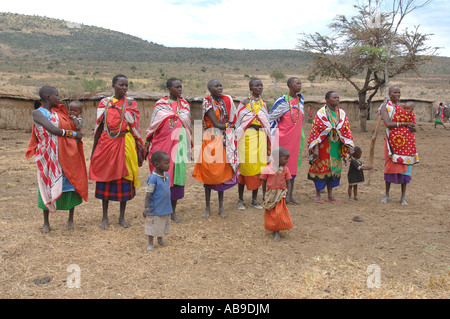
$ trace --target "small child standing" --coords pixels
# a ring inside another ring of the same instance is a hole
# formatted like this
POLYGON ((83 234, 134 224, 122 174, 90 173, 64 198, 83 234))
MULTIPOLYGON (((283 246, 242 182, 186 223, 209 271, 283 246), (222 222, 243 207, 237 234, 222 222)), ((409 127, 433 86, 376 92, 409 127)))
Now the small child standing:
POLYGON ((259 178, 263 181, 262 187, 265 212, 264 217, 264 223, 265 229, 274 232, 274 241, 279 241, 281 236, 279 231, 293 229, 293 223, 286 205, 287 181, 293 178, 292 177, 287 166, 286 166, 290 154, 288 150, 282 147, 277 147, 272 153, 272 162, 264 168, 259 178))
POLYGON ((80 101, 77 100, 73 101, 69 104, 69 116, 70 118, 77 130, 80 130, 83 126, 83 119, 81 118, 82 110, 82 104, 80 101))
POLYGON ((349 200, 352 200, 352 189, 354 196, 354 200, 358 200, 357 194, 357 190, 358 184, 364 181, 364 175, 363 170, 370 170, 373 168, 370 166, 364 166, 360 160, 359 160, 362 154, 362 149, 358 146, 354 146, 354 152, 351 157, 348 173, 348 192, 349 200))
POLYGON ((164 242, 162 236, 170 233, 170 219, 173 211, 170 198, 170 178, 167 172, 170 167, 170 156, 166 152, 160 151, 155 151, 152 155, 150 159, 155 169, 148 179, 147 181, 145 203, 143 215, 146 219, 145 226, 145 233, 148 237, 148 243, 147 250, 152 252, 154 250, 153 243, 154 237, 157 237, 159 246, 167 246, 168 244, 164 242))

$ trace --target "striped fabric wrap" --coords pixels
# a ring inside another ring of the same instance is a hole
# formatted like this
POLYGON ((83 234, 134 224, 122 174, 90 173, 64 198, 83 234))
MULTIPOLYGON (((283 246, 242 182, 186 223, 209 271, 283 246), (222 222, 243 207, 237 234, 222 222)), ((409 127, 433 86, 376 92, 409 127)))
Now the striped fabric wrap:
POLYGON ((287 166, 291 172, 292 176, 296 176, 301 164, 302 153, 305 137, 303 128, 304 110, 304 100, 302 95, 298 93, 296 98, 290 98, 288 94, 283 95, 278 98, 269 112, 269 117, 272 140, 272 146, 274 149, 281 146, 287 149, 291 155, 287 166))
MULTIPOLYGON (((56 200, 62 195, 63 178, 63 174, 61 166, 59 162, 58 139, 57 135, 50 134, 43 126, 33 125, 33 132, 37 138, 38 144, 35 153, 35 159, 38 170, 37 174, 39 190, 44 204, 50 212, 56 211, 56 200)), ((54 126, 58 127, 59 123, 59 119, 56 112, 51 112, 50 117, 50 121, 54 126)))
POLYGON ((180 106, 175 114, 170 103, 168 95, 158 101, 155 105, 150 122, 150 125, 147 130, 146 140, 149 140, 158 129, 162 126, 164 122, 172 118, 178 118, 186 130, 186 133, 189 141, 191 141, 192 126, 191 122, 190 107, 189 103, 182 97, 179 98, 180 106))
MULTIPOLYGON (((231 166, 234 172, 237 172, 239 165, 239 160, 237 152, 237 142, 235 136, 235 129, 229 128, 225 130, 220 130, 220 134, 222 135, 223 145, 225 150, 227 161, 231 166)), ((235 124, 236 120, 236 108, 233 101, 232 97, 228 95, 222 95, 220 98, 222 103, 216 104, 220 111, 221 117, 218 121, 223 124, 227 123, 231 124, 235 124)), ((212 130, 213 135, 218 135, 214 133, 218 130, 215 128, 210 128, 206 123, 206 113, 209 109, 213 108, 212 98, 208 96, 204 98, 202 105, 202 121, 204 130, 212 130)))
MULTIPOLYGON (((149 127, 146 132, 145 153, 146 151, 150 172, 153 172, 155 168, 151 160, 152 154, 156 151, 163 151, 169 154, 170 158, 170 167, 168 173, 170 177, 171 187, 176 186, 184 186, 186 182, 186 163, 190 161, 192 142, 191 138, 192 134, 192 129, 190 109, 190 105, 185 99, 181 97, 176 100, 170 100, 170 96, 165 96, 158 100, 154 107, 149 127)), ((174 198, 179 198, 183 193, 183 191, 177 193, 174 188, 174 198)))
MULTIPOLYGON (((286 113, 290 111, 290 107, 285 94, 278 98, 275 102, 269 113, 270 128, 272 136, 275 136, 275 132, 278 126, 280 120, 282 116, 286 113)), ((293 108, 298 108, 302 113, 303 118, 304 116, 304 99, 302 94, 298 94, 300 104, 300 108, 296 105, 291 106, 293 108)))
MULTIPOLYGON (((248 108, 241 102, 238 107, 237 117, 235 125, 236 129, 235 132, 237 142, 241 139, 249 125, 256 119, 260 122, 262 129, 270 139, 267 141, 271 141, 270 126, 269 119, 269 115, 265 103, 263 103, 263 106, 260 111, 256 114, 250 109, 248 108)), ((252 103, 252 101, 249 102, 252 103)))

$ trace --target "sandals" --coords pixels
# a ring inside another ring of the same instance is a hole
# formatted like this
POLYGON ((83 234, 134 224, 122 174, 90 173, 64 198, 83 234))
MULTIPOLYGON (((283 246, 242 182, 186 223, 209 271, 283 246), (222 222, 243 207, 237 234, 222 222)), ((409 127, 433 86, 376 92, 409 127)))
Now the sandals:
POLYGON ((314 203, 323 204, 324 202, 325 201, 321 198, 314 198, 314 203))

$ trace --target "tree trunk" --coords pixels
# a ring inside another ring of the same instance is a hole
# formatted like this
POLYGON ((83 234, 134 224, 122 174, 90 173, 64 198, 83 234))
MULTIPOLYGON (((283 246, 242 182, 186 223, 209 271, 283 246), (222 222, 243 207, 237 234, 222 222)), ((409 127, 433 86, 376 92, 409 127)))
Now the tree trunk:
MULTIPOLYGON (((382 121, 381 115, 379 115, 376 127, 374 133, 371 138, 371 142, 369 152, 369 166, 372 166, 373 168, 374 157, 374 153, 375 143, 379 129, 381 125, 382 121)), ((370 182, 373 170, 368 170, 367 172, 365 184, 370 186, 370 182)))
POLYGON ((366 101, 366 93, 364 92, 360 92, 359 95, 359 99, 360 119, 360 126, 361 132, 367 132, 367 121, 368 109, 368 105, 366 101))

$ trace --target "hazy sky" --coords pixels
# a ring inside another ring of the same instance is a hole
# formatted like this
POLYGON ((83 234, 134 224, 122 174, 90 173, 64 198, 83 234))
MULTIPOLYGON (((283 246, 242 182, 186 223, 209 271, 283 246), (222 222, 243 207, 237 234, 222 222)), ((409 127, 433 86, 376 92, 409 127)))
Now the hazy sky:
MULTIPOLYGON (((1 0, 0 11, 42 16, 101 27, 125 33, 169 47, 191 47, 245 49, 295 49, 300 33, 313 33, 318 32, 325 35, 329 32, 327 27, 338 13, 349 17, 357 13, 353 7, 355 0, 313 0, 309 1, 293 0, 152 0, 141 1, 137 0, 119 1, 115 0, 105 1, 89 0, 65 1, 43 0, 1 0)), ((437 55, 450 57, 450 0, 433 0, 430 4, 409 14, 404 23, 405 28, 420 25, 419 32, 433 34, 428 44, 434 47, 441 47, 437 55)), ((416 2, 421 3, 426 0, 416 2)))

